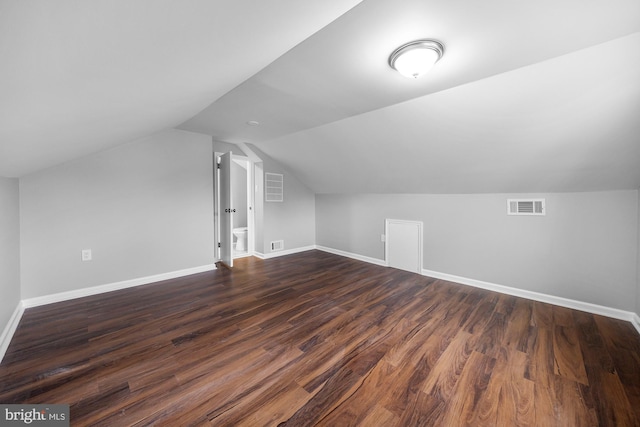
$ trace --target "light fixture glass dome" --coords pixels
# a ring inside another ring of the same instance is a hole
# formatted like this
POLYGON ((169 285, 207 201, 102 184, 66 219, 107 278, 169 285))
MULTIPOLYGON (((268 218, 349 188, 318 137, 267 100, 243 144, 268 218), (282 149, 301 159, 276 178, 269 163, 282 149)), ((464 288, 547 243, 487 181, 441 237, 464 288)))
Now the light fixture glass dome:
POLYGON ((444 52, 444 48, 441 43, 433 40, 418 40, 406 44, 400 47, 393 52, 389 59, 389 65, 403 75, 412 78, 417 78, 429 71, 442 56, 444 52))

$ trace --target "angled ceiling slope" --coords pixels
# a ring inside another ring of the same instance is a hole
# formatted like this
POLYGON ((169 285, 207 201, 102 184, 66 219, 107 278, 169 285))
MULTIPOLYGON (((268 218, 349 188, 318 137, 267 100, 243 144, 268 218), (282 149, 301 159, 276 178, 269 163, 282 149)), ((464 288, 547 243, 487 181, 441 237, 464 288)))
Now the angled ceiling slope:
POLYGON ((260 1, 250 0, 199 0, 181 1, 159 0, 99 0, 86 2, 71 0, 0 0, 0 134, 0 176, 19 176, 176 126, 194 115, 296 45, 357 4, 359 0, 260 1))
POLYGON ((299 132, 256 144, 262 151, 286 165, 316 193, 481 193, 593 191, 640 188, 640 32, 635 34, 519 69, 299 132))
POLYGON ((640 3, 634 0, 615 0, 611 2, 549 1, 533 3, 492 0, 484 2, 427 2, 420 0, 365 0, 187 121, 180 128, 209 134, 222 141, 253 143, 270 156, 285 164, 316 192, 494 192, 579 191, 639 187, 638 107, 640 79, 636 79, 639 57, 640 3), (388 54, 406 41, 433 37, 445 43, 445 56, 428 75, 419 80, 404 79, 387 65, 388 54), (260 121, 260 126, 247 126, 248 121, 260 121))

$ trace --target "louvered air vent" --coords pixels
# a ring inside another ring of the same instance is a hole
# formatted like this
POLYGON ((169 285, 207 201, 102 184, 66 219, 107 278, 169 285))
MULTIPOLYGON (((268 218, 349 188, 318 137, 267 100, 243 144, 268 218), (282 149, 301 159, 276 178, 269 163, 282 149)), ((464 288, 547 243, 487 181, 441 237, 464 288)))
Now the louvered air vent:
POLYGON ((265 202, 283 202, 283 175, 274 173, 265 173, 265 202))
POLYGON ((546 212, 545 207, 545 199, 508 199, 507 201, 508 215, 545 215, 546 212))

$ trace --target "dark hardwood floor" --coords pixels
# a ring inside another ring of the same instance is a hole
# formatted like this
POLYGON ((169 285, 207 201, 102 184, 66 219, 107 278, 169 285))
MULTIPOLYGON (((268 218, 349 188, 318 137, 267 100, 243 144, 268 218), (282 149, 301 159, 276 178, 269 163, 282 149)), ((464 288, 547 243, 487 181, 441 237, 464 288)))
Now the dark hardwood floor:
POLYGON ((175 280, 29 309, 24 315, 0 369, 0 403, 70 403, 72 425, 128 426, 132 425, 299 426, 315 425, 428 426, 640 426, 640 336, 630 323, 420 276, 316 251, 265 260, 241 258, 233 270, 220 269, 175 280))

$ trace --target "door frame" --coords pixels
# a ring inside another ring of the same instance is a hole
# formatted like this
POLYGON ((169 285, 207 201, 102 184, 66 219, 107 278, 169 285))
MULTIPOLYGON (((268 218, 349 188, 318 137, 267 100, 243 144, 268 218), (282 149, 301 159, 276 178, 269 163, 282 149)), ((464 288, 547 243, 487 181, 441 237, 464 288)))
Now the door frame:
MULTIPOLYGON (((247 254, 241 256, 249 256, 254 255, 255 249, 255 212, 254 171, 253 173, 254 162, 247 156, 234 154, 229 150, 230 158, 247 162, 247 230, 248 234, 247 239, 247 254)), ((220 240, 222 215, 221 209, 220 170, 218 166, 220 157, 227 153, 216 151, 213 153, 214 173, 214 248, 216 261, 221 261, 221 248, 217 245, 222 241, 220 240)), ((233 246, 232 249, 232 259, 236 257, 233 256, 233 246)))
POLYGON ((230 268, 233 267, 233 202, 232 193, 233 187, 231 169, 232 158, 233 154, 230 151, 219 156, 216 155, 216 184, 215 188, 217 192, 217 216, 218 220, 216 241, 214 243, 218 250, 218 260, 225 266, 230 268))

